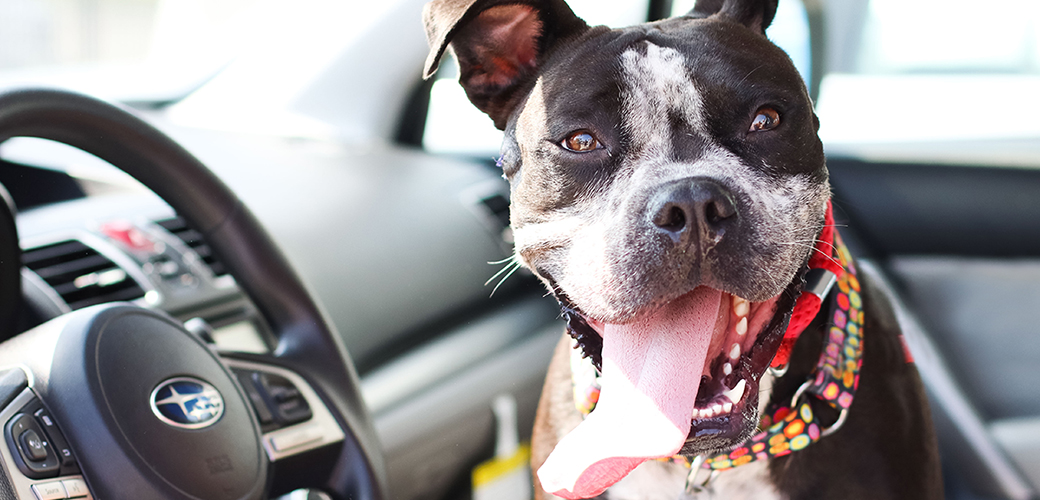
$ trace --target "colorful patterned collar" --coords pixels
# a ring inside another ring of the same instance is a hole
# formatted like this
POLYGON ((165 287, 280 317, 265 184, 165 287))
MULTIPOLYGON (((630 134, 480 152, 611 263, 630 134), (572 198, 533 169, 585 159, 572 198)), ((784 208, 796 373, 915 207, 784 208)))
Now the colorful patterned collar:
MULTIPOLYGON (((691 468, 687 483, 687 492, 696 492, 710 481, 717 472, 759 460, 783 456, 803 448, 840 428, 854 399, 861 367, 863 314, 857 270, 850 254, 834 227, 831 206, 828 202, 825 226, 809 265, 805 287, 797 302, 783 340, 771 367, 780 371, 785 371, 791 350, 799 335, 819 313, 824 299, 830 295, 830 306, 825 312, 829 326, 827 340, 814 371, 796 392, 788 407, 772 403, 766 410, 758 427, 763 430, 729 452, 708 457, 700 456, 691 460, 683 455, 665 459, 683 463, 691 468), (838 420, 828 427, 821 424, 811 408, 807 395, 811 395, 841 412, 838 420), (712 471, 704 481, 697 481, 698 472, 705 469, 712 471), (837 291, 830 293, 833 284, 837 284, 837 291)), ((571 363, 574 398, 577 407, 584 417, 594 410, 599 397, 599 373, 590 359, 582 355, 582 349, 572 349, 571 363)))

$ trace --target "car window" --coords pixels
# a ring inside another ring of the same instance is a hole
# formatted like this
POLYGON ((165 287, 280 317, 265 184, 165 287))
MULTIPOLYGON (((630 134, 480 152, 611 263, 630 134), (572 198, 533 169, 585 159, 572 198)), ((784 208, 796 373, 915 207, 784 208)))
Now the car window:
POLYGON ((0 0, 0 86, 33 85, 43 84, 68 88, 122 101, 163 101, 183 96, 200 85, 226 65, 251 41, 262 35, 278 18, 276 9, 262 0, 0 0))
POLYGON ((829 157, 848 157, 874 161, 1028 167, 1039 168, 1040 122, 1021 119, 1019 110, 1040 85, 1040 3, 1033 0, 992 0, 983 8, 967 0, 837 0, 824 3, 828 28, 827 43, 829 71, 822 77, 816 109, 821 123, 820 133, 829 157))
MULTIPOLYGON (((457 154, 487 158, 494 158, 499 150, 502 134, 493 125, 490 119, 470 105, 462 89, 457 82, 457 64, 452 60, 446 58, 432 86, 428 113, 422 144, 430 152, 457 154)), ((781 0, 776 19, 768 31, 768 36, 788 52, 807 81, 810 67, 810 52, 808 24, 804 8, 799 0, 781 0)), ((647 1, 605 0, 569 0, 574 12, 593 25, 624 26, 644 21, 648 10, 647 1)), ((672 5, 672 15, 681 15, 692 9, 693 0, 676 0, 672 5)))
POLYGON ((856 73, 879 74, 964 73, 1037 73, 1040 69, 1040 2, 1033 0, 991 0, 984 9, 977 8, 977 2, 966 0, 870 0, 858 53, 856 73))

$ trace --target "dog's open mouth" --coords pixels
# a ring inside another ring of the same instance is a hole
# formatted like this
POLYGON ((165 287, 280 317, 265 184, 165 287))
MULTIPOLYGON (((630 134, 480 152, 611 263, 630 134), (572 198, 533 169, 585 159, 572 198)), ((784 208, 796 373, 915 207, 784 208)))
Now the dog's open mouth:
POLYGON ((596 495, 648 459, 678 454, 693 455, 722 451, 744 440, 756 431, 758 382, 776 352, 802 282, 799 276, 783 292, 765 301, 752 302, 732 294, 701 286, 661 307, 624 324, 608 324, 583 316, 562 299, 570 331, 584 351, 601 370, 601 392, 596 408, 581 425, 562 439, 538 473, 544 488, 566 498, 585 498, 596 495))

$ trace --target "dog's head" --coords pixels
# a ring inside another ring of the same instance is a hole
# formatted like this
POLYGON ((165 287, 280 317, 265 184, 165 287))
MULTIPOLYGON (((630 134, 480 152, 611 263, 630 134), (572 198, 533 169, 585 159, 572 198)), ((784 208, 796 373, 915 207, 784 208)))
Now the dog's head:
MULTIPOLYGON (((518 261, 539 276, 572 314, 571 325, 589 355, 603 364, 605 384, 617 373, 682 431, 681 451, 689 455, 722 450, 746 439, 757 426, 757 382, 774 354, 802 282, 801 275, 823 224, 829 189, 817 120, 802 79, 785 53, 767 40, 764 33, 776 10, 776 0, 702 0, 684 17, 619 29, 587 26, 562 0, 434 0, 423 12, 432 49, 425 68, 428 77, 449 46, 460 64, 460 81, 471 101, 505 131, 501 163, 511 187, 511 218, 518 261), (675 395, 683 387, 696 396, 675 395), (664 336, 672 346, 656 346, 664 336)), ((591 459, 579 475, 603 460, 635 456, 630 447, 591 459)), ((665 453, 675 440, 671 443, 642 454, 665 453)), ((610 406, 605 385, 599 407, 610 406)))

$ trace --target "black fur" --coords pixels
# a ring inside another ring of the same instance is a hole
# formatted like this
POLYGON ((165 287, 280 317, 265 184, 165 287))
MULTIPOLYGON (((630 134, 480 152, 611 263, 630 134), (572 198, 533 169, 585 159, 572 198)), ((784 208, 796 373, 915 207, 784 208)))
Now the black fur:
MULTIPOLYGON (((500 164, 511 186, 511 224, 517 237, 517 259, 541 278, 564 306, 571 332, 597 364, 598 337, 589 324, 628 321, 702 285, 758 302, 781 296, 769 327, 733 367, 731 378, 747 380, 749 398, 757 398, 757 383, 785 328, 814 241, 822 227, 830 187, 817 122, 805 85, 787 55, 763 36, 775 16, 777 0, 700 0, 687 16, 620 29, 587 26, 562 0, 433 0, 423 12, 431 47, 424 74, 430 77, 447 47, 451 47, 460 63, 460 81, 471 101, 505 131, 500 164), (578 133, 594 136, 597 148, 579 153, 568 148, 566 139, 578 133), (764 110, 777 113, 778 123, 762 131, 750 126, 764 110), (667 217, 668 207, 681 207, 683 217, 667 217), (591 250, 579 244, 603 241, 591 250)), ((770 462, 769 471, 778 492, 791 498, 942 498, 937 452, 921 383, 912 365, 904 363, 897 325, 883 299, 865 279, 865 350, 859 392, 844 428, 802 451, 770 462)), ((557 442, 561 422, 577 419, 570 397, 567 344, 561 343, 547 379, 533 440, 533 465, 537 468, 557 442)), ((696 454, 731 446, 754 431, 757 415, 752 401, 738 418, 697 425, 719 424, 712 440, 689 439, 682 452, 696 454)), ((815 324, 796 346, 791 372, 776 385, 774 397, 789 398, 817 361, 824 330, 815 324)), ((837 418, 827 406, 820 406, 819 414, 837 418)))

